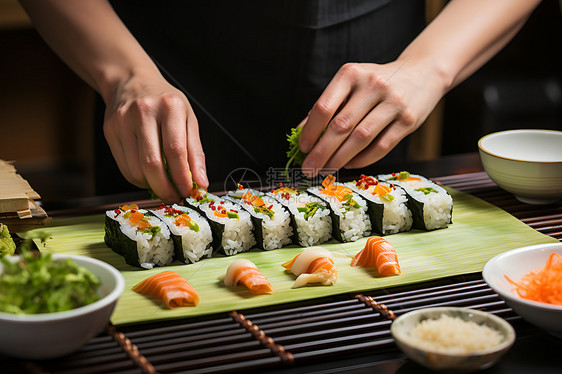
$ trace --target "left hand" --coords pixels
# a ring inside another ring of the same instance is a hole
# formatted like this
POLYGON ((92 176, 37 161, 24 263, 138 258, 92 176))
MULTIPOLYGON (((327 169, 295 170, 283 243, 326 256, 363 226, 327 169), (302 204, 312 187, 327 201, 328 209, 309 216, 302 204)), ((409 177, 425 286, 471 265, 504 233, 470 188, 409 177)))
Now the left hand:
POLYGON ((309 153, 302 166, 303 171, 311 177, 315 176, 323 168, 335 169, 364 167, 381 159, 405 137, 417 129, 427 117, 438 102, 444 93, 436 76, 431 73, 431 69, 425 69, 422 63, 418 64, 408 61, 396 61, 382 65, 370 63, 348 63, 339 70, 315 104, 305 120, 299 144, 302 152, 309 153))

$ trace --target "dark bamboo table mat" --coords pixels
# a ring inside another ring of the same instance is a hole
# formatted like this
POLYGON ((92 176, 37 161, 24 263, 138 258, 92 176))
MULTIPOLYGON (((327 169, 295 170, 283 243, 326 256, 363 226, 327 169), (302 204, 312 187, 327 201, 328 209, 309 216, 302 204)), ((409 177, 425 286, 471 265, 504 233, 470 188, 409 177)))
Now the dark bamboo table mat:
MULTIPOLYGON (((397 349, 390 334, 390 324, 394 318, 409 311, 430 306, 458 306, 482 310, 498 315, 513 324, 519 337, 536 329, 525 322, 506 305, 487 285, 478 272, 419 284, 357 294, 340 295, 327 298, 201 317, 116 327, 111 326, 75 353, 59 359, 31 362, 0 356, 1 373, 156 373, 181 372, 198 373, 257 372, 270 371, 279 372, 304 370, 308 365, 377 351, 375 360, 380 359, 382 365, 391 358, 405 360, 397 349)), ((438 182, 464 192, 470 193, 503 209, 540 232, 562 241, 562 203, 545 206, 533 206, 520 203, 510 194, 498 188, 484 172, 434 178, 438 182)), ((396 368, 391 364, 389 373, 396 368)))

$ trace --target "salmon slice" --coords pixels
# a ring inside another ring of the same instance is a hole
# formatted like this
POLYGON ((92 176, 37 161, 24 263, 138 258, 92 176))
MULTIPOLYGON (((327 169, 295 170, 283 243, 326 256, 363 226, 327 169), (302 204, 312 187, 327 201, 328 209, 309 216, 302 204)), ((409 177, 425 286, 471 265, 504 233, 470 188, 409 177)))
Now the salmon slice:
POLYGON ((401 274, 401 270, 398 261, 397 255, 395 249, 389 242, 382 238, 377 236, 373 236, 368 239, 364 248, 354 258, 351 263, 351 266, 376 267, 380 275, 397 275, 401 274))
POLYGON ((273 293, 274 290, 272 286, 265 276, 259 271, 254 263, 245 259, 240 259, 231 263, 224 278, 225 286, 229 287, 241 284, 248 288, 252 293, 259 294, 273 293))
POLYGON ((196 306, 199 302, 199 296, 194 288, 179 274, 171 271, 165 271, 154 275, 142 281, 133 287, 132 290, 139 293, 159 298, 171 309, 186 306, 196 306))
POLYGON ((320 283, 323 285, 332 285, 336 283, 337 275, 337 270, 330 252, 323 248, 319 247, 310 247, 287 262, 282 264, 284 268, 298 276, 292 288, 298 288, 310 283, 320 283))

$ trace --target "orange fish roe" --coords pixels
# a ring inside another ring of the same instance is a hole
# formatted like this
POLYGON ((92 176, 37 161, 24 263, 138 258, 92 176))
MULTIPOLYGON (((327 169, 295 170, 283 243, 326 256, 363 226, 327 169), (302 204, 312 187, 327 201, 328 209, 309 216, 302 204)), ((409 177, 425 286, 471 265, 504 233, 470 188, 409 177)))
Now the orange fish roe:
POLYGON ((509 282, 515 286, 516 293, 522 298, 545 303, 562 306, 562 255, 553 252, 548 258, 544 267, 537 269, 526 274, 517 282, 513 281, 507 275, 503 275, 509 282))

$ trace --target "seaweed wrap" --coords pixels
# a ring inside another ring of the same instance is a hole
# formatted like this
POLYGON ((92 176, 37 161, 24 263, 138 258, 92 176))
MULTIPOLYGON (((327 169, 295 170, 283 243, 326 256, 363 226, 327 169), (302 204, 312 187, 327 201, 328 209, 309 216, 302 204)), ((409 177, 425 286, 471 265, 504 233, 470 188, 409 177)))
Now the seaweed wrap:
POLYGON ((301 192, 294 188, 285 187, 281 185, 279 188, 272 190, 268 195, 274 198, 287 208, 291 216, 291 221, 293 229, 296 234, 296 242, 303 247, 314 246, 325 242, 331 239, 332 231, 332 221, 329 209, 324 201, 319 198, 309 194, 301 192))
POLYGON ((382 182, 371 176, 361 175, 360 179, 345 184, 360 195, 366 200, 370 219, 373 231, 381 235, 385 235, 397 233, 410 230, 413 224, 412 211, 407 207, 408 197, 405 191, 399 186, 386 182, 382 182))
POLYGON ((156 266, 163 266, 171 264, 174 259, 174 247, 168 227, 161 220, 148 210, 140 209, 135 205, 127 205, 106 212, 105 221, 105 231, 104 240, 107 246, 117 253, 123 256, 127 264, 138 267, 150 269, 156 266))
POLYGON ((249 213, 243 210, 240 205, 232 203, 223 198, 218 198, 198 205, 198 208, 207 219, 210 225, 213 236, 213 247, 215 251, 219 251, 228 256, 246 251, 256 244, 256 242, 253 231, 254 227, 249 213))
POLYGON ((203 258, 211 257, 212 253, 212 234, 210 226, 206 219, 193 209, 175 204, 171 206, 162 204, 159 208, 151 210, 154 214, 164 222, 170 230, 172 239, 174 244, 175 258, 180 261, 186 263, 194 263, 203 258))
POLYGON ((364 236, 368 236, 371 232, 371 224, 369 216, 367 212, 367 203, 363 198, 346 186, 339 183, 334 183, 336 178, 330 175, 322 182, 322 187, 309 187, 308 192, 320 198, 326 202, 331 211, 332 223, 332 236, 340 242, 350 242, 355 241, 364 236))
POLYGON ((245 189, 240 184, 238 189, 227 193, 226 198, 239 204, 244 210, 250 214, 254 225, 254 230, 257 246, 262 249, 267 250, 277 249, 290 244, 293 242, 293 229, 289 212, 284 206, 271 196, 259 192, 255 190, 245 189))
POLYGON ((378 180, 384 180, 404 188, 408 196, 408 206, 412 212, 413 216, 413 227, 422 230, 432 230, 446 228, 452 221, 453 199, 444 188, 436 184, 424 177, 419 175, 413 175, 406 171, 401 172, 383 175, 378 176, 378 180))

